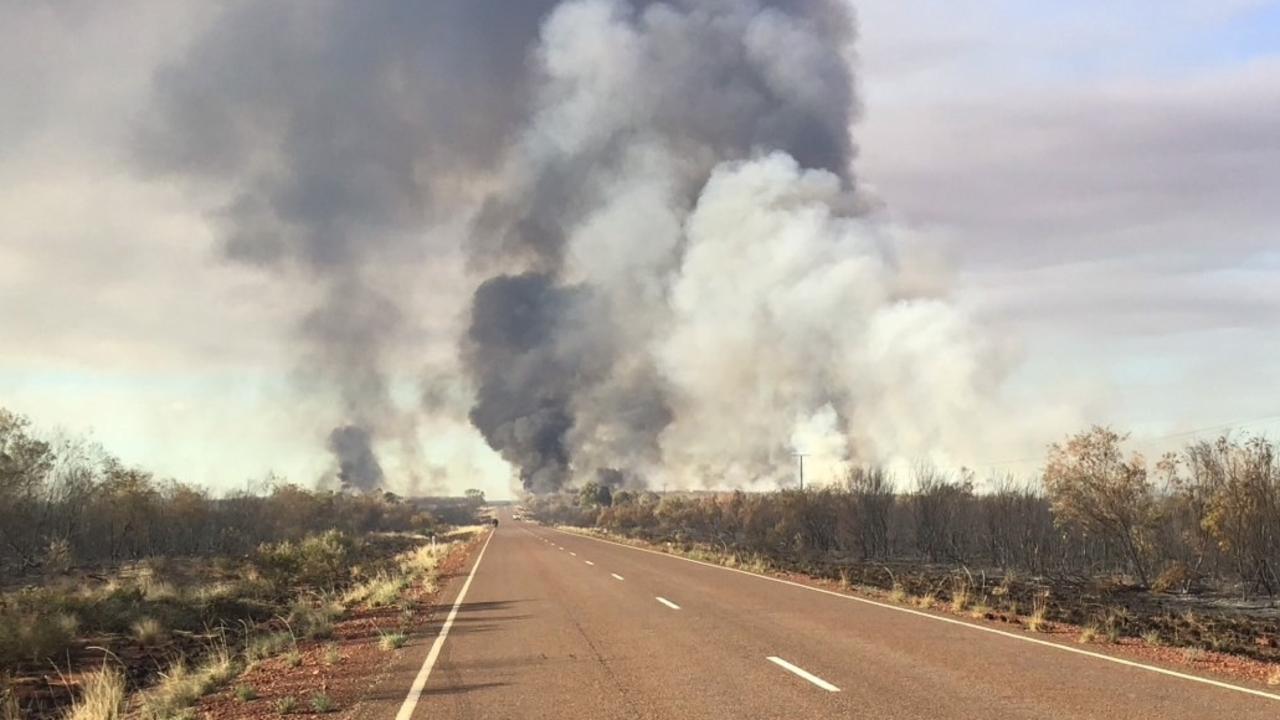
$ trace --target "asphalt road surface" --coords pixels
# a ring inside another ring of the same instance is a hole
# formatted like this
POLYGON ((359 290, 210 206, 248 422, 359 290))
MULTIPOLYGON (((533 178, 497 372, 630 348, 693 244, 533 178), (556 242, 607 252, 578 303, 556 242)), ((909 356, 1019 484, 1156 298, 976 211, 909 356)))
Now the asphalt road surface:
POLYGON ((505 515, 466 575, 453 579, 443 599, 454 610, 437 625, 436 634, 413 646, 412 660, 392 683, 402 689, 368 716, 404 720, 529 718, 787 718, 960 718, 1131 719, 1280 719, 1280 695, 1262 685, 1223 686, 1095 656, 1093 649, 1053 644, 1028 633, 984 630, 958 619, 872 603, 519 522, 505 515))

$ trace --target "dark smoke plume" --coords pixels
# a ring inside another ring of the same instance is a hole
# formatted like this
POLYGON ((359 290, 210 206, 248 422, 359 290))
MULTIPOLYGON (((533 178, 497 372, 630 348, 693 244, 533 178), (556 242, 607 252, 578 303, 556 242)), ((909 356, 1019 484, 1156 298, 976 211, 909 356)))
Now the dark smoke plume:
POLYGON ((344 426, 333 429, 328 439, 328 448, 337 459, 339 464, 338 477, 344 489, 367 491, 381 487, 383 480, 383 472, 372 450, 369 433, 361 427, 351 426, 344 426))
POLYGON ((341 450, 360 431, 359 468, 378 468, 373 448, 378 439, 413 433, 391 400, 386 356, 390 346, 412 328, 386 288, 391 269, 424 257, 423 232, 479 176, 496 166, 507 139, 525 113, 528 86, 523 68, 540 19, 553 3, 539 0, 376 0, 357 2, 296 0, 232 5, 185 53, 156 74, 154 110, 137 143, 140 166, 146 171, 181 180, 207 202, 226 257, 288 277, 300 276, 320 290, 320 303, 298 322, 300 371, 307 388, 319 388, 336 399, 339 425, 329 443, 342 474, 364 489, 382 484, 382 472, 348 471, 350 460, 341 450))
POLYGON ((599 380, 612 361, 608 340, 583 333, 594 301, 586 288, 558 285, 547 275, 529 273, 516 276, 499 276, 486 281, 476 290, 464 352, 465 363, 482 390, 469 417, 503 458, 521 470, 521 479, 527 489, 543 492, 559 488, 569 476, 571 453, 566 437, 573 425, 572 402, 574 395, 599 380))

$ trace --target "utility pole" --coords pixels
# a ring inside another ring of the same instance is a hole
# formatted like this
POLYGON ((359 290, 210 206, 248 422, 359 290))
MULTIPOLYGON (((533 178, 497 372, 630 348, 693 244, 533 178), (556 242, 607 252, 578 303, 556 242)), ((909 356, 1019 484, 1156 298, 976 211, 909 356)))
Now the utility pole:
POLYGON ((803 491, 804 485, 804 459, 807 454, 797 452, 792 454, 798 458, 799 466, 799 489, 803 491))

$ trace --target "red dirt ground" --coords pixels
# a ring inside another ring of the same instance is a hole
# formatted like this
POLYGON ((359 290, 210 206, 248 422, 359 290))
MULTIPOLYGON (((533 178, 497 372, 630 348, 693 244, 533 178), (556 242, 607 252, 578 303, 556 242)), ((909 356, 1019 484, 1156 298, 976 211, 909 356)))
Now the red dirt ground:
MULTIPOLYGON (((357 713, 361 702, 382 677, 387 674, 404 649, 385 651, 379 647, 381 633, 400 631, 412 637, 426 632, 438 607, 433 603, 439 593, 428 593, 418 587, 406 601, 406 608, 355 609, 335 624, 333 637, 328 640, 300 642, 298 648, 302 661, 298 667, 289 667, 286 656, 277 656, 258 663, 227 687, 202 699, 196 709, 200 717, 212 720, 251 720, 282 717, 278 704, 282 698, 293 697, 297 703, 289 717, 351 718, 357 713), (319 714, 312 709, 312 697, 320 693, 327 695, 334 707, 329 713, 319 714), (235 695, 239 686, 252 686, 258 697, 242 702, 235 695), (330 665, 325 657, 330 646, 336 647, 341 657, 330 665)), ((443 587, 446 580, 460 573, 479 542, 474 540, 452 552, 441 565, 438 586, 443 587)))

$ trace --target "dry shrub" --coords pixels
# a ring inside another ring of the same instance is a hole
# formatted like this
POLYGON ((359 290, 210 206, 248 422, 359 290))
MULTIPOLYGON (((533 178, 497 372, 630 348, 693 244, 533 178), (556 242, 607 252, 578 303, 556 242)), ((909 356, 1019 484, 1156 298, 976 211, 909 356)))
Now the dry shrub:
POLYGON ((1164 569, 1152 584, 1152 591, 1163 593, 1187 592, 1195 581, 1195 574, 1185 562, 1178 561, 1170 564, 1164 569))

